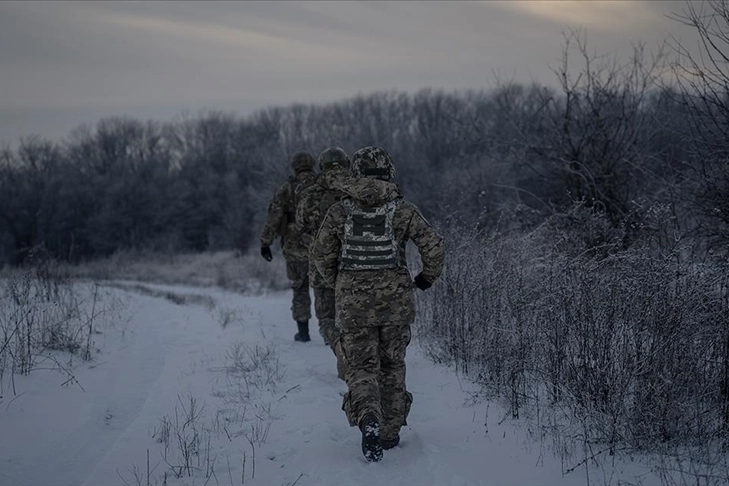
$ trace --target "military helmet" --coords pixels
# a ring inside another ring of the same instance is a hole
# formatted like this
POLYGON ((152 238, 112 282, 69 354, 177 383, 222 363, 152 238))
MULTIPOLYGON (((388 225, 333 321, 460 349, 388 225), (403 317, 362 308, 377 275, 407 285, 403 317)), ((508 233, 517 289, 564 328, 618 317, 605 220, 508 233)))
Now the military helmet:
POLYGON ((349 158, 346 152, 340 147, 333 146, 328 148, 321 152, 318 159, 319 161, 319 166, 321 171, 325 171, 334 168, 348 168, 350 164, 349 158))
POLYGON ((309 170, 309 171, 313 171, 316 163, 314 157, 310 153, 306 152, 296 152, 291 158, 291 166, 296 173, 309 170))
POLYGON ((357 151, 353 154, 350 169, 350 175, 353 177, 369 177, 387 181, 395 177, 396 173, 392 159, 388 153, 380 147, 368 146, 357 151))

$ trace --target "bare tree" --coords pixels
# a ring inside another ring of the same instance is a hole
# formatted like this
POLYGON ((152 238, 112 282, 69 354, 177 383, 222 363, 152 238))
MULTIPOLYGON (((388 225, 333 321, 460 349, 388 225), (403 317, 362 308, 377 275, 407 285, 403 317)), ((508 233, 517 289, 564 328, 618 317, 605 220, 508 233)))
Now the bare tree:
POLYGON ((543 196, 563 208, 569 206, 572 201, 584 201, 587 205, 607 214, 614 225, 623 224, 631 211, 631 203, 641 191, 641 184, 646 177, 644 166, 647 158, 646 143, 651 133, 650 120, 644 111, 663 56, 660 52, 650 59, 642 45, 635 46, 632 55, 627 62, 620 62, 616 56, 600 56, 589 51, 585 34, 573 31, 566 35, 562 64, 554 70, 559 80, 561 92, 556 96, 546 91, 546 125, 532 131, 525 162, 536 175, 536 179, 547 183, 543 196), (579 67, 575 72, 571 64, 576 56, 579 67))
POLYGON ((724 246, 729 242, 729 151, 729 3, 725 0, 707 0, 700 3, 687 1, 681 13, 671 15, 674 20, 694 28, 699 36, 698 49, 694 50, 675 39, 670 42, 677 57, 673 65, 673 71, 683 104, 689 116, 688 120, 692 135, 693 156, 690 160, 695 188, 695 203, 701 214, 700 226, 703 234, 712 242, 724 246))

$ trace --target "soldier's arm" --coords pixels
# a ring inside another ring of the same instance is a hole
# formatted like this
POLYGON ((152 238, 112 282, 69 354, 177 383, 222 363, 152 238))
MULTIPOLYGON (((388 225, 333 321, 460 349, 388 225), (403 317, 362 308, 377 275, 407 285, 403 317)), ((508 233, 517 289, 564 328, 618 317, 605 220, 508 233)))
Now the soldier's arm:
POLYGON ((277 232, 281 225, 287 223, 284 221, 285 215, 284 205, 287 200, 287 184, 278 189, 270 203, 268 209, 267 217, 260 239, 262 247, 271 246, 277 235, 277 232))
POLYGON ((310 258, 319 272, 330 286, 334 288, 338 272, 339 257, 341 246, 341 241, 343 229, 343 220, 339 214, 341 207, 339 204, 335 204, 328 211, 318 231, 310 251, 310 258))
POLYGON ((422 275, 428 282, 433 283, 441 274, 445 258, 445 246, 443 238, 433 229, 417 208, 413 204, 408 204, 411 214, 408 229, 408 236, 415 244, 419 251, 423 265, 422 275))

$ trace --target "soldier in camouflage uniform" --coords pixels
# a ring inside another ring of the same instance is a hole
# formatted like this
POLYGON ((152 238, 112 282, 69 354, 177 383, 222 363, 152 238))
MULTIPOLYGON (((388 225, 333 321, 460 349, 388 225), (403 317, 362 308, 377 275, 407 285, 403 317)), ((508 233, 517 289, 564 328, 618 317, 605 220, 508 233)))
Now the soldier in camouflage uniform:
MULTIPOLYGON (((342 191, 330 186, 330 178, 343 173, 350 167, 349 158, 345 151, 338 147, 331 147, 324 150, 319 157, 319 166, 322 175, 327 173, 327 177, 320 176, 316 183, 306 188, 301 195, 296 214, 296 219, 302 241, 307 248, 311 247, 317 232, 329 207, 340 200, 345 195, 342 191)), ((335 296, 334 289, 328 285, 310 260, 309 265, 309 282, 314 291, 315 309, 317 318, 319 322, 319 331, 325 343, 331 347, 337 359, 337 370, 339 378, 345 379, 344 364, 339 351, 340 335, 335 323, 335 296)))
POLYGON ((268 208, 268 215, 260 238, 261 244, 261 256, 268 261, 272 261, 271 245, 276 237, 280 235, 283 254, 286 261, 287 275, 293 290, 292 315, 297 324, 298 331, 293 338, 297 341, 306 342, 310 341, 309 328, 309 320, 311 316, 311 300, 309 292, 308 265, 308 248, 302 243, 295 220, 296 206, 301 192, 307 187, 315 183, 317 177, 314 172, 315 160, 311 154, 304 152, 297 152, 292 156, 291 165, 295 175, 289 177, 288 181, 277 190, 268 208))
POLYGON ((342 406, 351 426, 359 426, 362 436, 362 451, 368 461, 381 461, 383 449, 390 449, 400 443, 399 431, 406 422, 413 396, 405 389, 405 353, 411 337, 410 325, 415 319, 414 286, 424 290, 430 287, 441 273, 445 254, 443 238, 434 231, 415 205, 403 199, 398 186, 389 182, 395 175, 393 163, 386 151, 377 147, 365 147, 351 157, 350 178, 334 179, 334 185, 349 195, 330 208, 320 228, 310 252, 310 257, 326 282, 336 290, 336 321, 341 333, 342 354, 347 366, 346 382, 349 387, 342 406), (424 269, 412 280, 405 261, 405 244, 412 239, 420 253, 424 269))

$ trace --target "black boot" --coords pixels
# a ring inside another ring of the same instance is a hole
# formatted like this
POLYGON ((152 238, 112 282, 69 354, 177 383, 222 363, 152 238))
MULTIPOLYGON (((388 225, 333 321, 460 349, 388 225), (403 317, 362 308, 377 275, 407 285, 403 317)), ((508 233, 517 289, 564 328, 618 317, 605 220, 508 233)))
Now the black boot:
POLYGON ((362 435, 362 451, 365 457, 368 462, 379 462, 383 457, 383 450, 380 441, 379 432, 380 434, 380 423, 376 416, 372 414, 367 414, 360 423, 360 428, 362 435))
POLYGON ((297 321, 298 332, 295 334, 294 339, 295 341, 304 342, 310 342, 309 327, 308 321, 297 321))
POLYGON ((383 450, 387 450, 391 449, 395 447, 399 444, 400 440, 400 438, 399 434, 392 439, 380 439, 380 443, 383 450))

